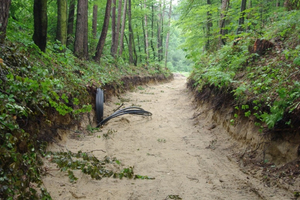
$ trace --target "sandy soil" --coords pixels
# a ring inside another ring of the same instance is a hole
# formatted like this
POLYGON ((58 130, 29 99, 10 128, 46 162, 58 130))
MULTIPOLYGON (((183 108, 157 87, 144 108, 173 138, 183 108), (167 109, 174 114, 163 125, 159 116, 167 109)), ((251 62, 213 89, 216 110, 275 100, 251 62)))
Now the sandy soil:
POLYGON ((135 174, 154 177, 154 180, 126 179, 103 178, 102 180, 95 180, 77 170, 74 174, 79 179, 74 183, 70 183, 67 174, 57 170, 56 165, 45 160, 45 166, 48 170, 48 174, 43 179, 45 186, 54 199, 125 200, 129 199, 144 200, 182 199, 186 200, 239 199, 291 199, 291 194, 275 187, 268 187, 260 180, 246 173, 229 157, 227 149, 234 143, 222 128, 203 117, 195 119, 195 108, 192 102, 192 96, 186 88, 186 78, 176 74, 174 81, 163 84, 138 87, 135 91, 124 94, 120 99, 114 98, 109 102, 105 102, 105 115, 109 115, 119 106, 115 105, 121 100, 125 101, 125 106, 139 105, 144 109, 153 113, 152 117, 146 117, 127 115, 113 119, 104 126, 101 131, 90 135, 82 136, 80 139, 68 136, 58 145, 54 144, 48 148, 52 151, 67 151, 77 152, 81 150, 85 152, 92 152, 97 158, 101 159, 105 156, 116 157, 121 163, 117 168, 133 166, 135 174), (105 139, 102 134, 114 131, 110 138, 105 139))

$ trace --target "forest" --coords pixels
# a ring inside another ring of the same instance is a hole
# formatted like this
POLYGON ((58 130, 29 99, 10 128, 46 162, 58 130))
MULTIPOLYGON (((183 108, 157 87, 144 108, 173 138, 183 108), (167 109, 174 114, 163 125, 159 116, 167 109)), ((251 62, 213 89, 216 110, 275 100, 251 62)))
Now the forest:
POLYGON ((51 198, 46 189, 42 187, 41 177, 42 173, 40 157, 44 155, 47 142, 52 140, 48 132, 40 133, 44 129, 56 125, 51 120, 53 114, 70 117, 75 120, 80 120, 80 115, 92 111, 89 94, 96 88, 110 85, 120 91, 124 87, 122 77, 155 77, 162 76, 168 80, 174 71, 191 72, 187 82, 189 88, 200 93, 205 100, 207 93, 220 97, 216 102, 215 110, 230 99, 230 105, 235 109, 229 122, 234 126, 240 118, 247 118, 254 121, 261 133, 278 132, 289 134, 299 134, 300 74, 300 26, 300 0, 184 0, 180 1, 170 0, 36 0, 0 0, 0 141, 0 197, 6 199, 47 199, 51 198))

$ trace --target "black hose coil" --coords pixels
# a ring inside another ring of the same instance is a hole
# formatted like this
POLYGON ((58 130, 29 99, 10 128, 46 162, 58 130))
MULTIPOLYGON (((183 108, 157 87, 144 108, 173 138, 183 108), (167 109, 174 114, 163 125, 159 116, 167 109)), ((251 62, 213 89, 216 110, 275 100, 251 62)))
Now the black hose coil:
POLYGON ((109 120, 122 115, 127 114, 131 114, 147 116, 152 116, 152 113, 145 110, 139 107, 135 106, 128 107, 120 110, 118 110, 108 117, 104 119, 103 118, 103 111, 104 95, 103 91, 99 88, 97 89, 96 98, 96 109, 97 123, 97 127, 98 127, 105 124, 109 120))
POLYGON ((133 107, 128 107, 117 111, 113 113, 113 114, 108 117, 104 119, 99 123, 97 124, 97 128, 98 127, 105 124, 105 123, 111 119, 112 119, 119 116, 126 114, 131 114, 147 116, 152 116, 152 113, 144 110, 145 109, 143 109, 139 107, 131 106, 133 107))
POLYGON ((98 87, 96 94, 96 110, 97 124, 101 122, 103 119, 103 112, 104 108, 103 110, 104 96, 104 92, 99 88, 98 87))

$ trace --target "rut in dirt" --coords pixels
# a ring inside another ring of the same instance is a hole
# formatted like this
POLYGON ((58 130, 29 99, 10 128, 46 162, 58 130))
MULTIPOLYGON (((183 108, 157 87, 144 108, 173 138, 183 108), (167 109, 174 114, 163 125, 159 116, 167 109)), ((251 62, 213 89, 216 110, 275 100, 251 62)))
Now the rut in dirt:
MULTIPOLYGON (((43 179, 45 186, 54 199, 104 199, 117 200, 130 199, 143 200, 184 199, 188 200, 223 199, 290 199, 291 197, 280 189, 265 186, 263 182, 244 173, 237 164, 229 159, 224 150, 232 144, 232 140, 221 127, 208 120, 205 114, 196 120, 192 94, 186 88, 186 79, 178 74, 173 82, 156 85, 140 86, 132 92, 128 92, 118 99, 114 97, 104 105, 104 115, 108 116, 113 113, 113 109, 118 108, 117 104, 124 102, 125 106, 140 106, 153 114, 151 118, 131 115, 126 115, 110 120, 99 132, 79 137, 72 137, 72 133, 68 135, 58 145, 54 144, 48 148, 53 151, 89 152, 100 159, 106 156, 115 158, 119 161, 109 167, 113 170, 120 170, 127 167, 133 167, 136 174, 150 177, 154 180, 104 178, 96 180, 78 170, 74 170, 74 174, 78 179, 75 183, 70 183, 67 173, 56 169, 55 164, 45 161, 49 172, 43 179), (109 133, 109 137, 104 136, 109 133)), ((199 112, 208 108, 200 108, 199 112)))

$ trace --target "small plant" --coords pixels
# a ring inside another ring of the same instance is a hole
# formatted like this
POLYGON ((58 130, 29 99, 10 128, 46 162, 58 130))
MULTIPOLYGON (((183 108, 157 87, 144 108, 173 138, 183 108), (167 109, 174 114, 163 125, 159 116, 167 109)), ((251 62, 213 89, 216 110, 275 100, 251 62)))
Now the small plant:
POLYGON ((120 161, 115 158, 110 158, 106 156, 101 160, 97 159, 96 157, 85 152, 80 151, 77 153, 73 153, 69 151, 67 152, 47 152, 45 157, 51 158, 52 162, 56 163, 59 168, 63 171, 68 171, 69 180, 72 183, 79 179, 74 176, 73 170, 81 170, 85 174, 91 175, 91 178, 98 180, 102 179, 104 177, 109 177, 118 178, 122 179, 124 177, 130 179, 134 178, 135 179, 154 179, 147 176, 143 176, 134 174, 133 167, 124 168, 119 172, 115 172, 106 168, 106 165, 114 163, 121 165, 120 161))
POLYGON ((118 131, 111 129, 110 129, 106 132, 108 133, 103 133, 103 138, 107 140, 110 139, 112 139, 113 134, 118 131))
POLYGON ((166 143, 166 139, 160 139, 160 138, 156 140, 160 143, 166 143))
POLYGON ((86 131, 89 131, 91 133, 99 132, 100 130, 100 128, 94 127, 93 126, 89 124, 86 129, 88 130, 86 131))
POLYGON ((146 89, 141 86, 137 86, 138 89, 140 90, 144 90, 146 89))

